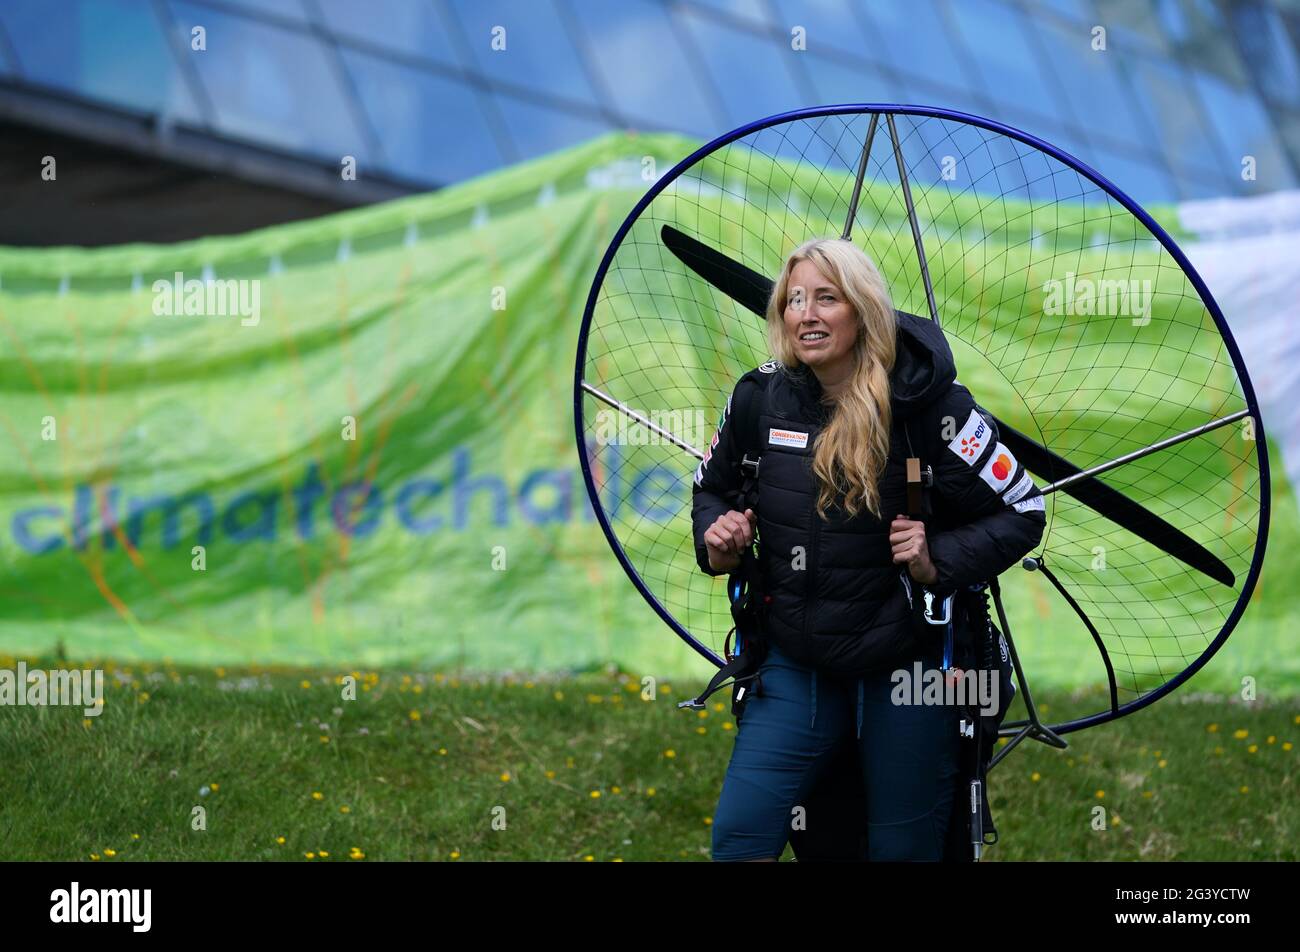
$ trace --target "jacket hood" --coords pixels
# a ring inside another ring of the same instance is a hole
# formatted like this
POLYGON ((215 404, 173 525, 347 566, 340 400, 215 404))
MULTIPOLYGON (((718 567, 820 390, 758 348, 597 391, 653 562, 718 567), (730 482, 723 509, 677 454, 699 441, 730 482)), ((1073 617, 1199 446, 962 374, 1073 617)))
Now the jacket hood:
POLYGON ((933 320, 896 310, 897 328, 897 348, 895 365, 891 374, 891 386, 893 409, 899 416, 908 416, 943 396, 956 379, 955 359, 948 343, 939 326, 933 320))
MULTIPOLYGON (((893 415, 899 419, 911 416, 924 407, 945 395, 956 378, 955 360, 950 347, 939 326, 932 320, 896 310, 896 353, 895 364, 890 378, 893 415)), ((817 410, 823 390, 816 376, 808 367, 800 365, 794 377, 802 383, 802 400, 808 408, 817 410)))

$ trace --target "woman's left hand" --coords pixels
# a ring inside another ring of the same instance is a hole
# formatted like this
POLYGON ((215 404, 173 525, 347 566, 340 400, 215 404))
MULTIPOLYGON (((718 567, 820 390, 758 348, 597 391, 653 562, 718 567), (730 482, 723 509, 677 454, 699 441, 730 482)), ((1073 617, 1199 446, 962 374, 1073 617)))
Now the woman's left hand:
POLYGON ((910 520, 899 514, 890 525, 890 540, 895 564, 906 563, 911 577, 921 584, 932 585, 938 580, 938 574, 929 554, 926 538, 925 523, 918 521, 910 520))

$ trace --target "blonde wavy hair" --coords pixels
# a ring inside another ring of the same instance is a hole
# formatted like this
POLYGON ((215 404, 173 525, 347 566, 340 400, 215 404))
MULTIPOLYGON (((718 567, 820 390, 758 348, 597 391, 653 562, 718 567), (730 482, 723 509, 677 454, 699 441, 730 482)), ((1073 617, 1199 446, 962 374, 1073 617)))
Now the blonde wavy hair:
POLYGON ((836 238, 811 239, 796 247, 786 259, 765 311, 769 351, 787 373, 802 367, 787 336, 784 319, 792 271, 800 261, 810 260, 841 292, 856 314, 858 333, 852 352, 856 361, 849 380, 833 403, 828 424, 819 433, 814 445, 813 470, 820 486, 816 508, 824 520, 827 508, 842 494, 845 511, 852 517, 864 508, 882 519, 878 482, 889 455, 891 426, 890 377, 896 358, 896 316, 888 289, 875 263, 853 242, 836 238))

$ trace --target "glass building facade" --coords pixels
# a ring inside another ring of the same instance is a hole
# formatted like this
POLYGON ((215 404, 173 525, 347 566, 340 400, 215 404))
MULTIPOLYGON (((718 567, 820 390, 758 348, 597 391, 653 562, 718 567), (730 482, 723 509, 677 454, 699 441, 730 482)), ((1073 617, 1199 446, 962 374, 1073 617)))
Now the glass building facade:
POLYGON ((399 192, 440 187, 617 129, 672 130, 707 139, 752 120, 801 106, 845 102, 901 102, 944 106, 997 119, 1050 141, 1098 169, 1143 203, 1253 194, 1294 187, 1300 174, 1300 3, 1245 0, 1044 0, 530 0, 5 0, 0 5, 0 97, 48 98, 62 106, 49 121, 77 136, 77 108, 123 117, 141 149, 166 155, 173 130, 223 145, 283 157, 290 178, 294 162, 337 168, 342 156, 355 156, 359 173, 388 183, 399 192))

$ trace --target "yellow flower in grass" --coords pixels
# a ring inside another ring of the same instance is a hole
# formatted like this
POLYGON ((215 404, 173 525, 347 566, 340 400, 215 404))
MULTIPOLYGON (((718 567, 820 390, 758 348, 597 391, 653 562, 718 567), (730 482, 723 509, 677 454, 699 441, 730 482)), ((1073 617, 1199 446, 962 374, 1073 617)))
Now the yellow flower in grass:
POLYGON ((1158 761, 1158 767, 1162 769, 1167 766, 1167 760, 1162 759, 1158 761))
POLYGON ((1096 791, 1095 795, 1097 799, 1103 799, 1105 796, 1105 791, 1100 789, 1096 791))
POLYGON ((303 689, 309 689, 311 685, 308 680, 305 679, 300 682, 300 687, 303 689))
POLYGON ((1211 723, 1206 728, 1207 732, 1214 733, 1218 732, 1218 723, 1211 723))
POLYGON ((420 715, 419 711, 414 709, 409 712, 408 716, 411 721, 420 721, 420 715))
POLYGON ((1149 791, 1143 791, 1142 796, 1145 798, 1149 799, 1153 797, 1153 792, 1148 790, 1149 791))
POLYGON ((339 808, 339 812, 343 814, 350 814, 350 806, 344 805, 339 808))
POLYGON ((323 793, 318 791, 314 791, 311 795, 312 799, 318 801, 323 800, 323 793))
POLYGON ((646 796, 655 796, 656 792, 656 788, 652 787, 646 789, 646 796))
POLYGON ((1244 739, 1249 736, 1249 731, 1245 729, 1239 729, 1235 731, 1233 735, 1235 739, 1244 739))
POLYGON ((594 799, 600 798, 601 794, 599 790, 591 790, 589 796, 594 799))
POLYGON ((553 779, 556 775, 555 770, 548 770, 544 773, 547 779, 553 779))
POLYGON ((1282 749, 1285 751, 1290 751, 1293 746, 1291 742, 1287 741, 1282 744, 1282 749))
POLYGON ((306 859, 310 860, 315 858, 315 852, 305 852, 304 855, 306 859))
POLYGON ((1240 787, 1240 793, 1245 794, 1249 792, 1249 787, 1244 785, 1240 787))
POLYGON ((507 771, 501 773, 499 779, 503 782, 509 782, 511 778, 511 774, 507 771))
POLYGON ((1247 747, 1248 753, 1255 754, 1258 750, 1258 744, 1252 744, 1247 747))
POLYGON ((1041 774, 1036 771, 1031 774, 1031 782, 1039 782, 1041 779, 1041 774))
POLYGON ((283 836, 278 836, 275 841, 279 845, 284 845, 287 839, 283 836))
POLYGON ((104 851, 104 855, 111 858, 116 855, 116 851, 112 849, 106 848, 104 851))
POLYGON ((92 853, 88 855, 92 861, 97 861, 101 858, 97 853, 92 853))
POLYGON ((674 749, 667 749, 664 753, 664 757, 671 759, 675 758, 676 754, 674 749))
POLYGON ((459 859, 461 854, 457 851, 453 851, 449 854, 451 859, 456 860, 454 859, 459 859))

